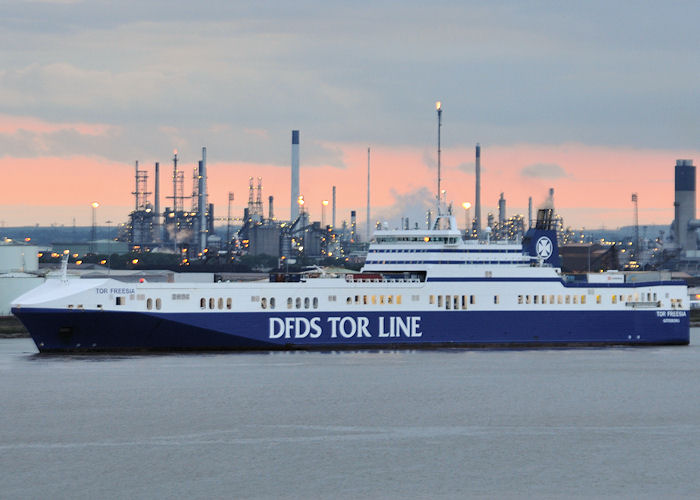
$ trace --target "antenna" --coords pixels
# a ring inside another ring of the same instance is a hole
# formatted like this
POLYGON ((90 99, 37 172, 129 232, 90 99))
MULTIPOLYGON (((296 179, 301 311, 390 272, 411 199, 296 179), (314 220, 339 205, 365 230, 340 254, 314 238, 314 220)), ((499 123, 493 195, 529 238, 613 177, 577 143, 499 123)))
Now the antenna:
POLYGON ((371 229, 370 206, 370 149, 368 146, 367 151, 367 242, 369 242, 371 238, 371 229))

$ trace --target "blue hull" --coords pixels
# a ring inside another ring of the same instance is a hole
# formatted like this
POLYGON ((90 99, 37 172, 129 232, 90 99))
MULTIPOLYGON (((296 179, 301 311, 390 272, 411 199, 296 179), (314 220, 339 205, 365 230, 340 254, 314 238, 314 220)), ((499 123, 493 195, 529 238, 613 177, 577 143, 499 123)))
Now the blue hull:
POLYGON ((657 311, 506 311, 492 312, 470 311, 441 311, 341 313, 234 313, 230 312, 156 313, 63 310, 20 308, 12 311, 26 325, 40 352, 121 351, 233 350, 328 349, 451 347, 512 348, 601 346, 606 345, 685 345, 689 343, 689 312, 679 310, 657 311))

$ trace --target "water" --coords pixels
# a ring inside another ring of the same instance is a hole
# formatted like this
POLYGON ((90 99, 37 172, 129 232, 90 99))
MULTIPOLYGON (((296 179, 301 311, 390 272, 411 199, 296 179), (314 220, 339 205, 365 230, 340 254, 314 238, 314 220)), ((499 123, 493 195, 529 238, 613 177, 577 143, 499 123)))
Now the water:
POLYGON ((39 356, 29 339, 0 339, 0 498, 496 498, 561 497, 686 498, 700 495, 700 329, 692 329, 690 347, 517 351, 425 351, 117 356, 39 356))

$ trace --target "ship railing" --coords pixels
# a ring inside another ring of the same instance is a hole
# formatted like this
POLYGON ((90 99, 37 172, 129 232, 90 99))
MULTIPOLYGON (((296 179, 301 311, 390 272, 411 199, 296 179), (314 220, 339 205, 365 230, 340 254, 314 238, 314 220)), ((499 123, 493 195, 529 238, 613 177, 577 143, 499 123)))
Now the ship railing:
POLYGON ((350 283, 421 283, 421 280, 417 278, 354 278, 353 275, 346 275, 346 281, 350 283))

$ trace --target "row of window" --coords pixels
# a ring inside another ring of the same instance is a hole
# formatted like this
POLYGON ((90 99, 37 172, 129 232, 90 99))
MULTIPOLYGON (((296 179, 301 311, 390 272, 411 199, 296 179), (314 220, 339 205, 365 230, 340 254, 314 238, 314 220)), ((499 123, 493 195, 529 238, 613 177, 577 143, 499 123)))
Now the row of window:
MULTIPOLYGON (((475 305, 475 295, 453 295, 429 295, 429 304, 437 304, 437 307, 442 308, 444 303, 445 309, 467 309, 467 304, 475 305)), ((498 296, 494 296, 494 303, 498 304, 498 296)))
MULTIPOLYGON (((218 309, 220 310, 224 309, 224 298, 220 297, 217 299, 211 297, 207 300, 206 298, 202 297, 200 300, 200 309, 207 309, 207 305, 210 310, 218 309)), ((230 297, 225 299, 225 305, 226 309, 231 310, 232 308, 232 300, 230 297)))
MULTIPOLYGON (((530 304, 532 303, 537 304, 541 303, 542 304, 578 304, 580 299, 580 304, 586 304, 586 295, 557 295, 555 298, 555 295, 518 295, 518 304, 530 304)), ((597 297, 597 303, 600 303, 600 294, 597 297)))
POLYGON ((466 249, 468 250, 460 249, 436 249, 426 248, 420 249, 416 248, 408 249, 370 249, 367 253, 444 253, 466 254, 481 253, 490 253, 495 254, 510 253, 522 255, 522 249, 500 249, 496 250, 492 249, 466 249))
MULTIPOLYGON (((532 295, 526 294, 517 296, 517 304, 586 304, 587 298, 586 294, 578 295, 532 295)), ((429 295, 429 303, 440 308, 451 309, 467 309, 467 305, 473 305, 477 302, 475 295, 429 295)), ((355 295, 346 297, 346 305, 383 305, 402 304, 402 295, 355 295)), ((646 301, 652 303, 658 301, 657 294, 649 292, 645 294, 611 295, 611 304, 646 301)), ((319 304, 318 297, 288 297, 286 303, 287 309, 317 309, 319 304)), ((200 309, 221 310, 225 309, 232 310, 232 298, 202 298, 200 300, 200 309)), ((259 302, 262 309, 276 309, 276 301, 274 297, 266 297, 252 296, 251 301, 259 302)), ((149 297, 146 301, 146 310, 162 310, 162 298, 153 299, 149 297)), ((683 299, 671 299, 671 308, 682 308, 683 299)), ((185 300, 189 298, 189 294, 173 294, 173 300, 185 300)), ((116 299, 116 305, 125 305, 126 297, 119 295, 116 299)), ((500 295, 493 295, 493 304, 500 304, 500 295)), ((602 295, 595 295, 596 304, 602 304, 602 295)), ((329 302, 336 302, 337 298, 334 294, 328 297, 329 302)), ((420 295, 411 295, 412 301, 420 301, 420 295)))

